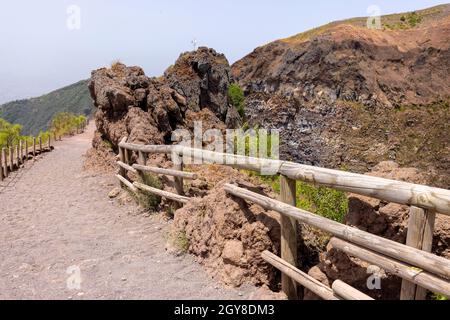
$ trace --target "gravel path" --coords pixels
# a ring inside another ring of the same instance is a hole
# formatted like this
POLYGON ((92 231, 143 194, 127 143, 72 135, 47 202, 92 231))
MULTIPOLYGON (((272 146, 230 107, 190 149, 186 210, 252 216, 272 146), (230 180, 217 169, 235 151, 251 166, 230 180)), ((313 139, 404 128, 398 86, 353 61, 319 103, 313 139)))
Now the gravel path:
POLYGON ((108 192, 117 184, 112 175, 82 172, 83 155, 89 147, 93 131, 91 126, 84 134, 73 137, 57 144, 54 151, 46 154, 35 162, 31 161, 13 177, 0 183, 0 299, 237 299, 248 298, 253 290, 252 286, 237 290, 225 288, 208 277, 203 269, 188 255, 177 257, 165 251, 165 235, 169 225, 161 219, 140 214, 134 205, 121 206, 107 197, 108 192))

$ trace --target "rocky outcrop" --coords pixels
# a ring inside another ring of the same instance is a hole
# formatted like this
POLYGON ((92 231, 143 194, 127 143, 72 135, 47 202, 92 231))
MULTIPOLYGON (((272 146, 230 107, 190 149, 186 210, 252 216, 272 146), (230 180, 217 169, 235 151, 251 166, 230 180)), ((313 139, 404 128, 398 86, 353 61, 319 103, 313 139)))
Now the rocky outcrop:
MULTIPOLYGON (((175 90, 177 94, 176 100, 181 102, 183 107, 180 111, 184 112, 188 109, 197 112, 205 108, 211 110, 221 121, 225 122, 230 111, 228 100, 227 90, 231 80, 231 71, 227 60, 223 54, 218 54, 212 49, 201 48, 196 52, 191 52, 181 55, 177 62, 165 72, 164 76, 169 87, 175 90)), ((234 127, 233 123, 230 127, 234 127)))
POLYGON ((240 199, 229 196, 223 189, 223 184, 231 182, 243 184, 262 193, 272 193, 269 189, 252 184, 249 177, 231 168, 220 166, 212 166, 199 172, 210 183, 215 185, 202 196, 204 197, 192 199, 187 205, 175 212, 169 243, 172 250, 176 250, 180 246, 179 241, 180 237, 185 239, 187 251, 197 257, 198 262, 205 266, 209 273, 217 279, 230 286, 239 286, 245 283, 274 286, 277 276, 272 267, 261 258, 261 254, 265 249, 275 253, 279 251, 280 230, 278 213, 265 210, 258 206, 249 204, 240 199))
MULTIPOLYGON (((358 19, 330 24, 287 39, 279 40, 258 48, 232 66, 233 75, 246 91, 246 117, 250 126, 281 129, 281 154, 283 158, 297 162, 335 168, 343 168, 362 173, 369 171, 380 161, 393 160, 402 165, 436 173, 433 185, 446 188, 450 187, 450 145, 449 126, 450 84, 448 73, 450 66, 450 4, 436 8, 437 14, 426 19, 414 28, 371 30, 363 27, 365 20, 357 24, 358 19)), ((392 18, 382 16, 382 21, 392 18)), ((401 14, 396 19, 400 21, 401 14)))
POLYGON ((207 114, 211 122, 224 124, 223 127, 234 127, 240 123, 240 118, 234 107, 229 105, 227 91, 230 81, 230 67, 225 57, 208 48, 200 48, 196 51, 182 54, 175 64, 165 71, 164 76, 157 78, 148 78, 140 67, 128 67, 120 63, 116 63, 110 68, 103 68, 92 72, 89 88, 97 110, 95 117, 98 133, 102 139, 107 141, 116 147, 122 137, 127 136, 129 142, 145 144, 161 144, 170 142, 172 131, 178 128, 192 128, 192 122, 207 114))
POLYGON ((394 30, 375 30, 355 25, 350 21, 322 27, 302 35, 276 41, 256 49, 250 54, 233 65, 233 74, 239 81, 247 93, 276 93, 286 97, 296 98, 306 102, 320 99, 332 103, 337 99, 358 102, 366 106, 376 106, 389 107, 414 104, 425 105, 448 98, 450 94, 450 84, 447 80, 450 66, 450 46, 449 42, 450 26, 450 5, 441 9, 446 11, 446 15, 440 19, 430 21, 415 28, 394 30))

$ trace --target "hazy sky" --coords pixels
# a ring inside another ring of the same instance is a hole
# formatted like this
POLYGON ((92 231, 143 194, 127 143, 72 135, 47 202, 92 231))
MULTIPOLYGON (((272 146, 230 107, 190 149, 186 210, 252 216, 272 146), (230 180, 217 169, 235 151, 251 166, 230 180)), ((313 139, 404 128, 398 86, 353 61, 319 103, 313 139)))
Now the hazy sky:
POLYGON ((0 103, 14 99, 36 96, 89 77, 91 70, 108 65, 116 58, 129 65, 138 65, 143 67, 147 75, 159 75, 176 60, 180 53, 193 49, 191 42, 195 37, 199 45, 209 46, 225 54, 231 63, 246 55, 256 47, 276 39, 292 35, 334 20, 358 16, 368 16, 367 9, 370 5, 378 5, 382 14, 415 10, 443 3, 447 1, 417 0, 378 1, 374 0, 329 1, 321 0, 306 1, 294 0, 218 0, 122 0, 42 0, 38 1, 12 0, 0 0, 0 39, 2 45, 0 49, 0 103), (74 11, 67 12, 72 5, 76 6, 74 11), (76 8, 81 9, 78 20, 76 8))

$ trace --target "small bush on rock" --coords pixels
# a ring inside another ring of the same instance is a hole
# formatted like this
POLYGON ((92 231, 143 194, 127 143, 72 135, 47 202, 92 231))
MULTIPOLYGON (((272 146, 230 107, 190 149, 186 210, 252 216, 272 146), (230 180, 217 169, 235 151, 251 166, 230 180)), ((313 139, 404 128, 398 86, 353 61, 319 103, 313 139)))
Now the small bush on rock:
MULTIPOLYGON (((301 209, 306 210, 327 218, 341 223, 344 221, 344 217, 348 211, 348 200, 346 194, 343 192, 320 186, 315 186, 298 180, 296 185, 297 203, 297 207, 301 209)), ((259 179, 263 182, 269 185, 272 189, 278 193, 280 192, 280 184, 278 176, 259 176, 258 174, 259 179)), ((255 173, 250 173, 250 175, 258 175, 255 173)))
POLYGON ((228 89, 228 94, 231 104, 236 108, 238 112, 241 117, 244 117, 245 113, 245 98, 244 93, 241 87, 236 83, 231 83, 228 89))

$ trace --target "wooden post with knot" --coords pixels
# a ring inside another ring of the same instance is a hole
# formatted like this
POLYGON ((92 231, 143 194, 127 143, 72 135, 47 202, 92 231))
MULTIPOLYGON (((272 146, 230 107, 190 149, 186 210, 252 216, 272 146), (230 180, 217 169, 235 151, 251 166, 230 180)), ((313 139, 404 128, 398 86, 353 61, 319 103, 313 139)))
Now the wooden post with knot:
MULTIPOLYGON (((296 220, 285 215, 281 215, 281 258, 285 261, 294 266, 298 265, 297 264, 297 222, 296 220)), ((280 178, 280 201, 295 207, 296 205, 296 181, 285 176, 281 175, 280 178)), ((294 300, 299 299, 297 287, 297 283, 292 279, 283 273, 282 276, 282 290, 290 300, 294 300)))
MULTIPOLYGON (((436 213, 431 210, 427 210, 413 206, 410 206, 410 214, 408 223, 408 227, 406 245, 431 253, 436 213)), ((403 279, 402 284, 400 298, 402 300, 425 300, 426 298, 427 290, 413 283, 403 279)))

